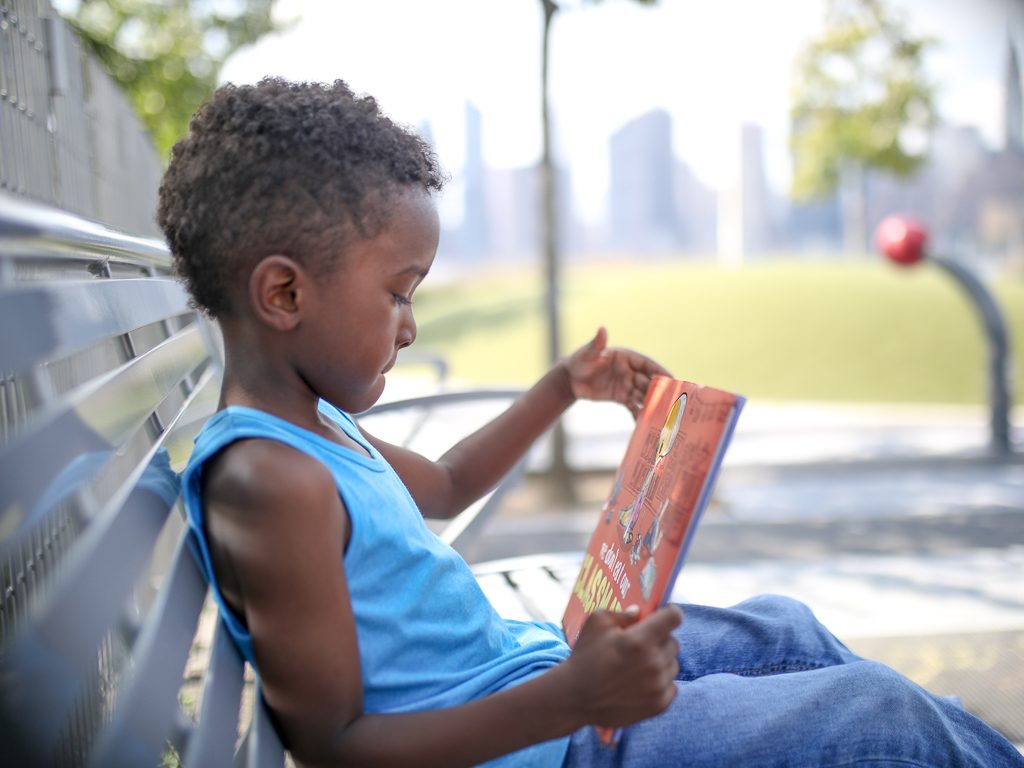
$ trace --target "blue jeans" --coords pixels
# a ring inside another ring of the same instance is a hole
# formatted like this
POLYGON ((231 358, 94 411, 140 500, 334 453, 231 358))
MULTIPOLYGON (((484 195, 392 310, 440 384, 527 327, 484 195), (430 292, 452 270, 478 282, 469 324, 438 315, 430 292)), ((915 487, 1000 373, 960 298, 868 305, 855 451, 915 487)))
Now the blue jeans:
POLYGON ((803 604, 785 597, 761 596, 727 609, 683 605, 685 619, 677 634, 680 644, 678 696, 664 713, 624 729, 615 748, 601 746, 592 727, 574 733, 564 765, 573 768, 604 766, 667 768, 674 766, 888 766, 1024 766, 1024 759, 1004 737, 948 699, 933 695, 887 667, 855 656, 823 626, 803 604))

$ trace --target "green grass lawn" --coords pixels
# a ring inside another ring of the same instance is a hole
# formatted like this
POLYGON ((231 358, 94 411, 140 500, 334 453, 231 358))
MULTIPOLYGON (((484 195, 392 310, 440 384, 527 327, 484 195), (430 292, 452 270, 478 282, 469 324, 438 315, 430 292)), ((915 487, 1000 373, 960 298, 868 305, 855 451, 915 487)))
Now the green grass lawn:
MULTIPOLYGON (((935 267, 900 269, 887 264, 805 263, 782 262, 731 269, 703 263, 641 263, 628 265, 605 263, 568 268, 563 274, 563 342, 566 352, 585 342, 601 323, 608 328, 612 344, 634 347, 659 360, 677 376, 723 387, 762 399, 870 402, 983 403, 987 400, 987 354, 980 320, 958 287, 935 267)), ((454 378, 481 383, 529 383, 547 368, 542 283, 537 270, 473 275, 463 281, 433 286, 428 281, 417 295, 418 348, 439 351, 448 358, 454 378)), ((990 285, 1007 319, 1014 350, 1015 382, 1024 380, 1024 279, 1004 277, 990 285)))

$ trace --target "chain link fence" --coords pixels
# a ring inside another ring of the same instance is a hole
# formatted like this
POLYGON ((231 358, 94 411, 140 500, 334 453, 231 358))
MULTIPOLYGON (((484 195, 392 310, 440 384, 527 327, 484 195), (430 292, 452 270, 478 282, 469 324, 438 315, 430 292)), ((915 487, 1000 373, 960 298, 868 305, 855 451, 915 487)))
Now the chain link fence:
POLYGON ((85 50, 72 31, 45 0, 0 0, 0 189, 136 234, 160 235, 155 222, 156 200, 162 165, 148 133, 115 83, 85 50))

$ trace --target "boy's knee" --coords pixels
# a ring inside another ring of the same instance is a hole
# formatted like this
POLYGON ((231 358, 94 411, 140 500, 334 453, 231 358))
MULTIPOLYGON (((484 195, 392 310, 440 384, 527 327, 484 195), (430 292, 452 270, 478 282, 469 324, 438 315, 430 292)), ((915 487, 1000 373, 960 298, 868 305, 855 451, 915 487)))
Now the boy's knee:
POLYGON ((830 670, 835 676, 829 688, 829 698, 835 704, 829 711, 834 741, 827 745, 829 764, 852 764, 863 760, 872 764, 944 765, 981 766, 1018 764, 1004 759, 1012 753, 1012 747, 997 733, 956 706, 931 694, 904 676, 881 663, 862 660, 830 670))
POLYGON ((879 662, 864 660, 849 665, 851 693, 869 696, 880 710, 891 713, 893 721, 898 720, 900 715, 920 714, 921 709, 933 709, 930 697, 924 690, 895 670, 879 662))
POLYGON ((812 611, 807 605, 800 601, 787 596, 775 594, 762 594, 746 600, 735 607, 753 613, 773 618, 790 617, 802 620, 812 619, 816 620, 812 611))

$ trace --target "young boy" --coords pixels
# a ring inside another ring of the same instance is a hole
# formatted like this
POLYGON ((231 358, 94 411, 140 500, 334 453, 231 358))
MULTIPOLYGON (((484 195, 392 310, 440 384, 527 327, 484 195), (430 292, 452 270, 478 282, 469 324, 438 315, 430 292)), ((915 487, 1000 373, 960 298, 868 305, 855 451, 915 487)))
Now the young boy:
POLYGON ((412 297, 431 267, 438 241, 438 219, 430 193, 443 185, 436 161, 422 140, 381 115, 371 97, 355 97, 345 84, 294 84, 268 78, 255 87, 223 87, 196 113, 189 136, 177 145, 161 188, 160 223, 196 304, 220 321, 226 360, 220 408, 200 435, 184 481, 187 510, 223 619, 244 655, 255 666, 287 747, 300 765, 505 766, 793 764, 1018 765, 1021 759, 998 734, 951 704, 928 694, 889 670, 853 656, 797 602, 764 597, 730 609, 688 607, 685 627, 679 607, 668 606, 647 617, 602 612, 590 617, 571 655, 557 626, 503 620, 491 609, 464 561, 428 531, 421 517, 451 517, 488 490, 577 397, 618 401, 635 412, 658 365, 635 351, 608 348, 605 330, 554 368, 498 418, 458 444, 435 463, 361 432, 352 417, 377 401, 399 350, 415 341, 412 297), (598 747, 591 725, 627 726, 615 750, 598 747))

